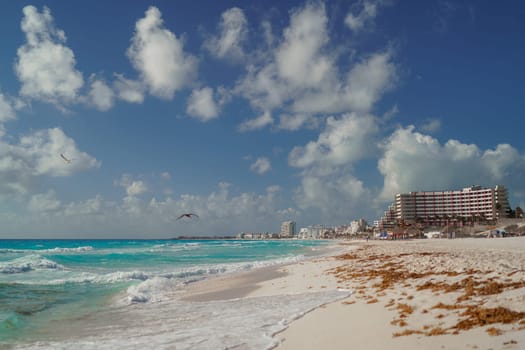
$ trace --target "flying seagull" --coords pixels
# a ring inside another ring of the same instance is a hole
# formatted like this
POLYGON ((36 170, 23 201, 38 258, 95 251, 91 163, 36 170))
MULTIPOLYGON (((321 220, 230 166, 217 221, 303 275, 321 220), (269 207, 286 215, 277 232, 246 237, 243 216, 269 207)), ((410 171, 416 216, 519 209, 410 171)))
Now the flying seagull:
POLYGON ((190 218, 194 217, 198 218, 199 216, 197 214, 191 213, 186 213, 182 214, 175 219, 178 220, 184 217, 190 218))
POLYGON ((63 160, 67 163, 68 163, 68 164, 72 162, 72 160, 67 158, 68 157, 64 156, 65 155, 61 153, 60 155, 63 160))

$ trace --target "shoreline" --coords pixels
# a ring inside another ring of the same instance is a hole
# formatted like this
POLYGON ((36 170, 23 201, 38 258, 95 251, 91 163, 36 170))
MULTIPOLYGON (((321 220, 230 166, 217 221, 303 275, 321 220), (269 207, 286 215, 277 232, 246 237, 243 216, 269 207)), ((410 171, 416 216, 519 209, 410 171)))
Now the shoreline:
POLYGON ((525 238, 509 238, 485 239, 470 238, 446 240, 376 241, 342 241, 346 253, 336 252, 328 256, 315 257, 294 263, 262 269, 200 282, 186 288, 195 295, 186 299, 192 302, 238 298, 242 299, 330 291, 348 291, 352 294, 340 300, 319 306, 296 318, 273 336, 277 343, 275 349, 284 350, 329 348, 334 349, 383 349, 387 347, 391 350, 420 349, 521 349, 525 343, 525 238))
MULTIPOLYGON (((147 252, 160 261, 134 260, 132 254, 124 264, 101 269, 98 273, 87 274, 81 269, 62 271, 54 260, 46 260, 48 269, 35 270, 44 281, 48 275, 56 279, 64 275, 72 281, 79 281, 70 285, 61 280, 57 287, 35 286, 36 291, 44 290, 50 298, 71 291, 71 298, 65 303, 59 298, 44 309, 33 313, 21 314, 20 319, 27 321, 10 333, 18 318, 9 319, 3 323, 6 337, 1 336, 0 348, 39 349, 75 348, 81 350, 125 348, 130 349, 156 348, 163 349, 215 349, 240 347, 247 349, 267 349, 276 344, 272 335, 305 312, 348 295, 337 291, 298 295, 283 295, 279 297, 246 298, 245 296, 258 288, 260 282, 286 276, 285 272, 277 270, 281 267, 335 252, 340 247, 328 242, 236 243, 185 245, 158 245, 156 241, 136 246, 125 241, 115 248, 105 251, 103 255, 132 246, 132 253, 147 252), (182 260, 190 260, 185 269, 161 263, 167 259, 182 260), (150 254, 151 250, 161 254, 150 254)), ((56 248, 55 243, 49 243, 49 252, 67 250, 72 256, 87 257, 83 249, 67 249, 72 243, 56 248)), ((24 252, 34 266, 40 266, 38 258, 24 252)), ((21 281, 32 274, 15 274, 21 281)), ((12 259, 22 266, 23 260, 12 259)), ((93 242, 93 250, 101 248, 93 242)))
POLYGON ((288 275, 284 272, 280 271, 281 266, 269 266, 250 271, 236 273, 229 275, 219 276, 189 284, 183 288, 184 294, 180 299, 181 301, 194 302, 204 302, 226 300, 242 298, 246 297, 259 288, 259 284, 288 275))
MULTIPOLYGON (((334 241, 334 244, 322 248, 323 252, 317 255, 305 255, 304 259, 298 261, 282 263, 258 268, 251 270, 216 276, 199 281, 193 282, 184 286, 181 290, 183 294, 179 299, 183 301, 196 302, 202 302, 237 299, 244 298, 270 296, 278 295, 283 291, 273 287, 275 281, 281 282, 289 280, 293 274, 289 271, 296 266, 300 266, 331 260, 333 257, 346 252, 351 244, 334 241)), ((297 281, 294 280, 293 287, 298 292, 321 291, 316 289, 300 287, 295 285, 297 281)), ((336 265, 332 263, 326 267, 336 265)), ((286 292, 294 292, 289 290, 286 292)))
POLYGON ((251 270, 241 270, 177 286, 170 284, 169 279, 155 278, 145 282, 143 292, 164 291, 162 299, 114 306, 76 318, 45 324, 36 337, 13 345, 21 349, 46 349, 67 348, 108 350, 118 347, 133 349, 154 348, 163 349, 222 349, 226 348, 291 350, 326 349, 406 350, 419 349, 440 350, 465 349, 518 350, 525 346, 525 237, 485 239, 437 239, 394 241, 338 241, 302 255, 300 259, 292 259, 265 266, 254 264, 251 270))

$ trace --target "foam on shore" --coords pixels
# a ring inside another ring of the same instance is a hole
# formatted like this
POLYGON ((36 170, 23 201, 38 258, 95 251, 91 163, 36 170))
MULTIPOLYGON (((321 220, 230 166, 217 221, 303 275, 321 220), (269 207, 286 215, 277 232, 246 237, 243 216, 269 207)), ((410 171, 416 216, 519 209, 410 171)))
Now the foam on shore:
MULTIPOLYGON (((64 348, 87 349, 112 349, 116 348, 137 349, 151 348, 162 349, 214 349, 225 348, 268 349, 278 345, 273 335, 283 330, 289 323, 315 308, 348 296, 351 292, 330 289, 320 291, 300 290, 274 296, 245 297, 249 292, 257 288, 258 282, 282 276, 281 272, 275 274, 275 269, 308 260, 309 253, 260 261, 246 261, 221 264, 205 264, 164 272, 159 269, 155 271, 117 271, 102 274, 97 271, 89 272, 63 271, 63 273, 34 271, 37 279, 40 275, 71 281, 82 277, 85 287, 102 284, 98 281, 111 281, 130 284, 117 295, 104 294, 98 299, 85 299, 86 305, 55 305, 48 315, 44 309, 40 318, 34 320, 33 331, 13 344, 15 349, 49 349, 64 348), (99 300, 105 307, 89 306, 99 300), (221 279, 224 283, 220 289, 214 289, 221 279), (107 296, 108 301, 101 300, 107 296)), ((326 253, 325 248, 314 251, 315 255, 326 253)))

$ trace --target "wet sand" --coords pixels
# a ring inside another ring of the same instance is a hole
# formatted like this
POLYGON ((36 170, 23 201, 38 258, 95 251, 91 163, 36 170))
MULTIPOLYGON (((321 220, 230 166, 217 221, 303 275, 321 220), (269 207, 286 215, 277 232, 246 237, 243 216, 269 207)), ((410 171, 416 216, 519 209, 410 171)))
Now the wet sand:
POLYGON ((394 241, 343 242, 346 252, 278 267, 272 267, 231 276, 226 276, 189 285, 186 300, 199 301, 290 295, 302 293, 336 290, 345 290, 353 292, 349 297, 317 308, 291 323, 286 330, 274 335, 278 342, 277 349, 386 349, 396 350, 419 349, 525 349, 525 238, 516 238, 394 241))

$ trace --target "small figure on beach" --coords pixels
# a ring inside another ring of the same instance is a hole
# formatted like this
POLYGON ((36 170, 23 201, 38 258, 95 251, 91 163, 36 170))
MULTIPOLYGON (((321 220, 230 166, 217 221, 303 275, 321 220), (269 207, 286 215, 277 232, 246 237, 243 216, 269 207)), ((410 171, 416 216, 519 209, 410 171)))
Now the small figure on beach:
POLYGON ((368 243, 369 239, 369 235, 366 236, 366 240, 368 243))
POLYGON ((186 213, 182 214, 175 219, 178 220, 185 217, 190 218, 190 219, 194 217, 198 218, 200 217, 196 214, 192 213, 186 213))

